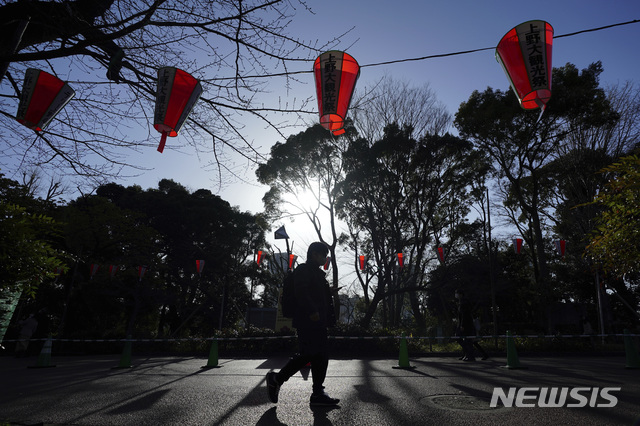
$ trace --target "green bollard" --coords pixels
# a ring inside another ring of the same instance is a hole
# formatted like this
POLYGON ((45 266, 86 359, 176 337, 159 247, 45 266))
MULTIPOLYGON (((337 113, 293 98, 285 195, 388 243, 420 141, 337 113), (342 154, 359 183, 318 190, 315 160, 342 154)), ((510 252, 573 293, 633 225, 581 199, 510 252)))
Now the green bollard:
POLYGON ((626 359, 626 369, 636 369, 640 368, 640 357, 637 350, 635 343, 629 333, 628 329, 624 329, 624 339, 626 359))
POLYGON ((407 341, 405 336, 402 336, 400 343, 399 362, 398 366, 392 367, 395 369, 412 369, 416 367, 411 366, 409 362, 407 341))
POLYGON ((218 339, 213 339, 212 342, 209 354, 209 357, 207 365, 201 367, 202 369, 219 368, 221 367, 218 364, 218 339))
POLYGON ((521 366, 519 360, 515 344, 511 335, 510 331, 506 331, 507 355, 507 365, 503 368, 512 369, 523 369, 527 367, 521 366))
POLYGON ((131 360, 132 350, 132 346, 131 335, 128 335, 126 340, 119 364, 117 367, 113 367, 114 369, 119 368, 132 368, 131 360))
POLYGON ((27 368, 43 368, 56 367, 56 365, 52 365, 51 362, 52 338, 50 335, 45 342, 42 349, 35 366, 30 366, 27 368))

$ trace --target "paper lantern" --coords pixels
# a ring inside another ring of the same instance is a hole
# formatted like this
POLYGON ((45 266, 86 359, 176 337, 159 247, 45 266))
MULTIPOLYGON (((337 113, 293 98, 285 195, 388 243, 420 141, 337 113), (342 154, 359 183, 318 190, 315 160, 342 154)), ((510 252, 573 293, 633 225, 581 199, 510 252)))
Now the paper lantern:
POLYGON ((551 96, 552 72, 552 45, 554 32, 552 26, 545 21, 535 20, 523 23, 510 30, 501 40, 496 49, 496 58, 502 66, 519 101, 522 108, 529 110, 539 108, 544 109, 551 96))
POLYGON ((295 262, 295 259, 298 257, 293 254, 290 254, 289 257, 289 269, 293 269, 293 266, 295 262))
POLYGON ((556 248, 561 257, 564 257, 565 255, 566 241, 564 240, 556 240, 555 243, 556 248))
POLYGON ((91 264, 90 269, 90 279, 92 279, 97 272, 99 268, 99 265, 97 264, 91 264))
POLYGON ((398 261, 398 265, 401 269, 404 265, 403 253, 397 253, 398 261))
POLYGON ((327 258, 323 268, 324 268, 325 271, 328 270, 328 269, 331 264, 331 257, 329 256, 327 256, 327 258))
POLYGON ((315 60, 314 71, 318 101, 318 106, 320 117, 320 124, 335 135, 344 134, 344 123, 359 74, 360 67, 353 57, 341 51, 329 51, 322 54, 315 60))
POLYGON ((196 265, 199 276, 202 272, 205 264, 205 261, 203 260, 196 260, 196 265))
POLYGON ((139 281, 141 281, 147 269, 147 267, 145 266, 140 266, 139 265, 138 270, 139 281))
POLYGON ((181 128, 202 92, 202 87, 199 81, 186 72, 174 67, 163 67, 158 70, 158 75, 154 123, 155 129, 162 133, 161 140, 157 150, 162 153, 165 145, 167 136, 173 137, 177 136, 181 128))
POLYGON ((54 76, 44 71, 30 68, 26 72, 16 118, 20 123, 33 130, 38 131, 42 131, 52 120, 65 105, 72 99, 75 94, 74 90, 66 83, 54 76))
POLYGON ((365 256, 360 254, 359 259, 360 270, 364 270, 365 264, 365 256))
POLYGON ((517 254, 520 254, 521 252, 523 241, 523 239, 519 238, 515 238, 511 241, 513 241, 514 252, 517 254))
POLYGON ((110 265, 109 268, 110 277, 113 278, 119 269, 119 266, 114 265, 110 265))
POLYGON ((444 263, 445 258, 444 254, 444 250, 443 247, 438 247, 437 249, 438 257, 441 263, 444 263))
POLYGON ((257 257, 256 262, 259 266, 260 265, 263 253, 260 249, 257 253, 257 257))

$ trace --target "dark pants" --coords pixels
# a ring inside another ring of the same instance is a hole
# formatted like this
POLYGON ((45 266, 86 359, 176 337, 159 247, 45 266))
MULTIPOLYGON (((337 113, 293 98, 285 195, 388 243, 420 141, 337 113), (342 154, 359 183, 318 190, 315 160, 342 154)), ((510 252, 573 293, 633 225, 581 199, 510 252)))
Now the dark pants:
POLYGON ((458 340, 459 343, 462 348, 463 353, 463 357, 473 359, 475 358, 474 347, 473 339, 470 339, 466 337, 459 337, 458 340))
POLYGON ((278 382, 283 383, 295 374, 302 368, 311 362, 311 368, 313 388, 314 393, 322 393, 324 388, 323 385, 325 379, 328 366, 328 335, 325 327, 320 329, 298 329, 297 332, 299 348, 299 354, 290 359, 289 361, 276 376, 278 382))
POLYGON ((484 349, 482 348, 477 340, 474 340, 473 343, 473 347, 475 347, 480 352, 481 356, 485 358, 489 356, 488 355, 484 349))

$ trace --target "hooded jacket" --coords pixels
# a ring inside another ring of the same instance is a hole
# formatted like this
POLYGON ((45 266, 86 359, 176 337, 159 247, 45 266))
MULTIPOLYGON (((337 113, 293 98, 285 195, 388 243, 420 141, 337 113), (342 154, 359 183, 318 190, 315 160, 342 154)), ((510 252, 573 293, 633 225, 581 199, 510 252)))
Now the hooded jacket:
POLYGON ((296 309, 293 318, 293 328, 325 328, 335 326, 336 322, 332 294, 324 272, 317 266, 307 261, 296 268, 293 275, 296 304, 296 309), (319 321, 311 321, 310 316, 316 312, 319 314, 319 321))

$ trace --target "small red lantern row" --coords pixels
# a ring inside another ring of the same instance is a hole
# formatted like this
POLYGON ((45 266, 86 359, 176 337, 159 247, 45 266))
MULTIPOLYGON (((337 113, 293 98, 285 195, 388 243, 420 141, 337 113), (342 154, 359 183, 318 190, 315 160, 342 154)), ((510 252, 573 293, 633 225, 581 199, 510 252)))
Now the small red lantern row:
MULTIPOLYGON (((100 266, 99 264, 90 264, 90 279, 94 279, 93 278, 99 270, 100 266)), ((109 275, 112 279, 120 269, 120 267, 116 265, 109 265, 109 275)), ((147 269, 147 266, 138 266, 137 268, 138 272, 138 276, 141 281, 147 269)))

